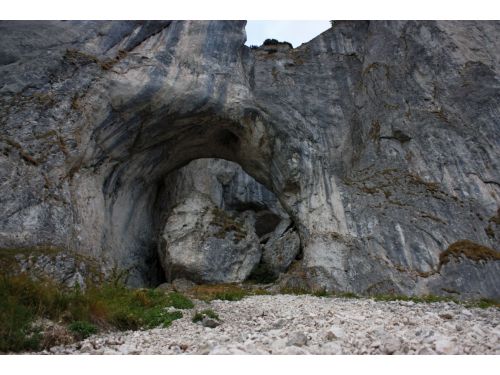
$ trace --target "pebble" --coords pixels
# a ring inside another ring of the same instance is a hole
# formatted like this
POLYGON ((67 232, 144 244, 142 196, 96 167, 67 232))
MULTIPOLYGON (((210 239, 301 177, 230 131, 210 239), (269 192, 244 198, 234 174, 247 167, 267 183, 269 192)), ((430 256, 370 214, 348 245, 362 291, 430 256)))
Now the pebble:
POLYGON ((327 339, 330 340, 339 339, 343 339, 345 336, 345 330, 340 327, 331 327, 329 331, 327 333, 327 339))
POLYGON ((201 323, 204 327, 213 328, 218 327, 220 324, 220 322, 216 320, 205 316, 202 320, 201 323))
POLYGON ((300 347, 306 345, 308 340, 307 336, 304 333, 300 332, 295 332, 291 334, 289 339, 287 343, 288 346, 296 346, 300 347))
POLYGON ((79 343, 51 348, 38 354, 193 354, 417 354, 421 355, 442 354, 500 354, 500 310, 496 308, 481 309, 469 308, 454 304, 435 303, 431 304, 421 303, 416 304, 376 301, 366 299, 322 298, 306 295, 249 296, 239 301, 213 301, 208 305, 200 301, 195 301, 195 310, 209 307, 217 313, 223 323, 215 321, 196 324, 191 321, 192 314, 188 311, 183 312, 183 318, 174 321, 170 327, 141 331, 113 332, 94 335, 79 343))
POLYGON ((382 345, 384 353, 385 354, 393 354, 401 349, 401 340, 397 337, 386 337, 383 342, 382 345))
POLYGON ((447 338, 441 338, 435 341, 435 349, 437 353, 442 354, 455 354, 456 345, 450 340, 447 338))

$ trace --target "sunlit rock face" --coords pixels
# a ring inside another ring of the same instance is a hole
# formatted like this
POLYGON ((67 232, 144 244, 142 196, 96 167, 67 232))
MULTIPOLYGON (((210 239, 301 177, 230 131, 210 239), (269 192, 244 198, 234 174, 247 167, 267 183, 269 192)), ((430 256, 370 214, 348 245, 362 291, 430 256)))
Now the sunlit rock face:
POLYGON ((55 22, 9 22, 0 22, 0 248, 28 247, 42 244, 68 248, 110 264, 130 269, 130 285, 153 284, 164 276, 157 250, 168 221, 165 194, 167 175, 198 158, 221 158, 233 161, 276 196, 297 230, 303 255, 292 271, 310 287, 364 293, 442 294, 461 298, 500 297, 500 266, 496 256, 475 256, 469 252, 455 252, 450 263, 440 264, 440 256, 452 244, 465 239, 499 252, 500 160, 499 91, 500 26, 498 22, 433 22, 359 21, 339 22, 318 37, 294 50, 284 46, 250 49, 245 46, 244 21, 55 22))

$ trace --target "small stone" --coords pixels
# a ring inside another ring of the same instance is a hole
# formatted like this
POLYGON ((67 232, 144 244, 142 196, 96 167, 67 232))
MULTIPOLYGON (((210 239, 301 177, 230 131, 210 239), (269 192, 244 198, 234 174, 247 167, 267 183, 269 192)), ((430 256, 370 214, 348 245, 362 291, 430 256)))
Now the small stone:
POLYGON ((89 342, 84 342, 79 350, 82 353, 89 353, 93 351, 94 349, 93 345, 89 342))
POLYGON ((276 339, 278 340, 273 340, 271 343, 271 349, 273 353, 276 353, 282 350, 286 347, 287 343, 287 340, 285 339, 276 339))
POLYGON ((338 355, 342 354, 342 348, 340 344, 336 342, 330 342, 323 344, 321 348, 322 354, 329 355, 338 355))
POLYGON ((283 354, 290 355, 304 355, 309 354, 307 351, 300 347, 296 346, 289 346, 284 349, 283 354))
POLYGON ((327 333, 326 337, 329 341, 337 339, 343 339, 345 336, 345 331, 340 327, 332 327, 327 333))
POLYGON ((426 347, 424 347, 418 351, 418 355, 435 355, 436 353, 435 351, 430 348, 426 347))
POLYGON ((450 340, 446 338, 441 338, 437 340, 436 339, 435 346, 436 352, 440 354, 454 354, 456 351, 456 345, 450 340))
POLYGON ((284 327, 286 323, 286 320, 281 318, 280 318, 272 324, 272 327, 275 329, 280 329, 284 327))
POLYGON ((400 349, 401 345, 401 340, 397 337, 389 337, 385 338, 382 344, 382 349, 385 354, 393 354, 400 349))
POLYGON ((442 319, 449 320, 453 319, 453 315, 449 313, 441 313, 443 314, 439 314, 439 315, 442 319))
POLYGON ((382 345, 380 341, 375 341, 370 344, 370 348, 371 348, 375 349, 380 347, 382 345))
POLYGON ((174 290, 178 292, 183 293, 190 291, 196 284, 193 282, 189 280, 181 278, 177 279, 176 279, 172 282, 172 286, 174 290))
POLYGON ((215 346, 211 343, 203 343, 198 349, 196 354, 203 355, 207 355, 211 352, 214 347, 215 346))
POLYGON ((216 320, 205 316, 202 320, 201 322, 204 327, 213 328, 214 328, 220 325, 220 322, 216 320))
POLYGON ((300 347, 306 345, 308 340, 307 336, 304 333, 300 332, 296 332, 292 334, 291 334, 287 343, 287 346, 296 346, 300 347))

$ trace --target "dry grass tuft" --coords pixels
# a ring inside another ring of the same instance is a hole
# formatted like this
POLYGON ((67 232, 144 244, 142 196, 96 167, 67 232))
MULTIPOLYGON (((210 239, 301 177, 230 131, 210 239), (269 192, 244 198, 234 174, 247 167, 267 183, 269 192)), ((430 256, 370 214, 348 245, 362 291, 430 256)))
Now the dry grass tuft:
POLYGON ((438 272, 442 266, 446 264, 453 258, 457 258, 464 257, 477 262, 481 261, 500 260, 500 252, 494 250, 490 248, 473 242, 468 240, 460 240, 450 245, 447 250, 446 250, 440 254, 439 261, 438 272))

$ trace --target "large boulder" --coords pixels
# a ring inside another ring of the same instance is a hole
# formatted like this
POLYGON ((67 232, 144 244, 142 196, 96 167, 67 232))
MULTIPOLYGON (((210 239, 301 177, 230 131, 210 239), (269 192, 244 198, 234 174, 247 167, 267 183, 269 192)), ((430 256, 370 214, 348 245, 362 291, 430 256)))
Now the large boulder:
POLYGON ((261 255, 258 239, 253 229, 253 215, 248 211, 234 217, 216 206, 208 197, 198 194, 191 197, 184 202, 173 208, 166 222, 159 249, 160 255, 167 280, 179 277, 185 277, 198 282, 240 282, 246 279, 254 268, 260 261, 261 255))

